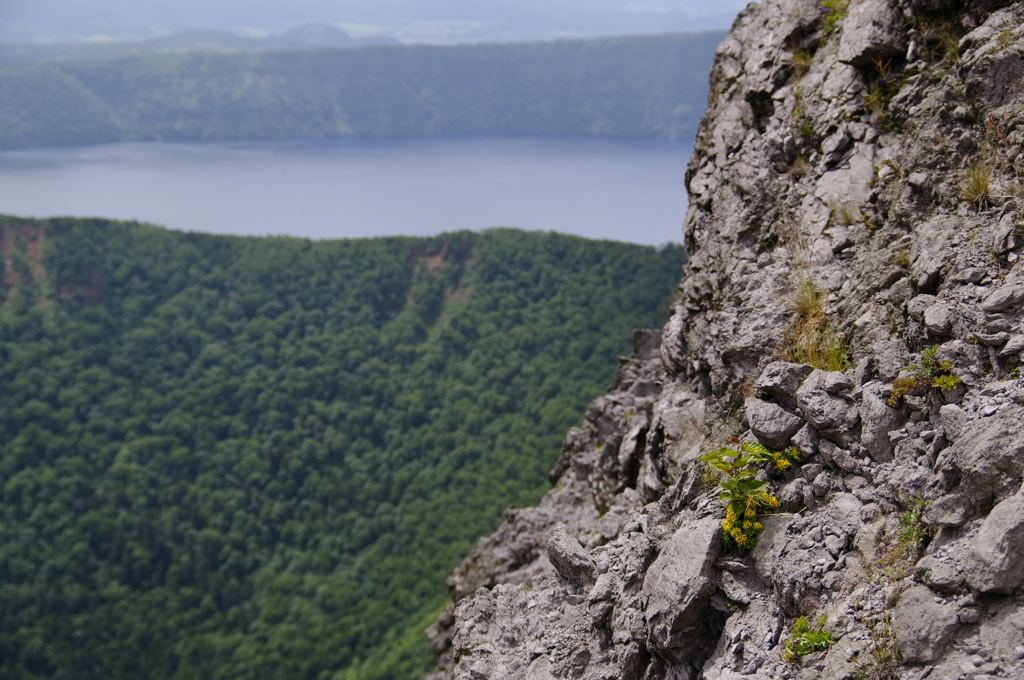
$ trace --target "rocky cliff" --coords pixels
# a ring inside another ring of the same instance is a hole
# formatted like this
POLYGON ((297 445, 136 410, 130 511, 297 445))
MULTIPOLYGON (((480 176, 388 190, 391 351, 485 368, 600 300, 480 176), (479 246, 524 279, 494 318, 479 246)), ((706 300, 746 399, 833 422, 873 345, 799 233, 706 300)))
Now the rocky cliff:
POLYGON ((622 360, 616 381, 569 434, 540 507, 508 510, 504 524, 466 559, 447 580, 454 604, 428 632, 445 678, 717 678, 1024 678, 1024 381, 1019 378, 1024 338, 1024 270, 1017 266, 1024 238, 1024 3, 929 0, 767 0, 744 9, 715 56, 708 107, 687 173, 690 207, 683 229, 691 255, 671 319, 663 331, 637 331, 634 354, 622 360))

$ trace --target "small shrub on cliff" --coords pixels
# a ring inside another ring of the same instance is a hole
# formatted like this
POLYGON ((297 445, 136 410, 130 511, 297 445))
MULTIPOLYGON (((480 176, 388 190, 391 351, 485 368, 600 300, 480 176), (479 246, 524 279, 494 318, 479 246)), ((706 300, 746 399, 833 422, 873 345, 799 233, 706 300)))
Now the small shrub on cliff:
POLYGON ((923 514, 930 502, 921 496, 914 496, 907 503, 906 512, 900 515, 899 524, 897 531, 897 550, 905 556, 916 560, 919 556, 925 541, 929 535, 928 527, 924 524, 923 514))
POLYGON ((959 41, 967 33, 966 28, 961 22, 952 20, 946 15, 929 16, 923 13, 918 19, 918 30, 921 37, 921 43, 920 53, 923 58, 931 60, 940 60, 945 66, 950 67, 959 60, 959 41))
POLYGON ((902 375, 892 382, 893 389, 887 404, 891 406, 896 406, 901 398, 908 394, 920 396, 930 389, 936 389, 944 391, 956 388, 961 382, 960 378, 953 374, 951 364, 947 361, 940 362, 936 357, 938 346, 933 346, 923 350, 920 364, 913 364, 902 369, 901 373, 906 372, 906 375, 902 375))
POLYGON ((757 471, 769 464, 773 464, 780 470, 788 469, 800 455, 796 447, 780 451, 773 451, 756 442, 744 442, 738 451, 726 446, 699 459, 719 470, 722 476, 717 483, 721 489, 720 500, 726 504, 726 517, 723 523, 723 543, 727 546, 733 544, 742 549, 753 549, 763 526, 757 520, 759 508, 778 508, 779 500, 767 491, 768 483, 757 479, 757 471))
POLYGON ((830 632, 824 629, 826 619, 823 614, 811 625, 804 616, 795 620, 791 635, 784 644, 785 650, 783 657, 787 663, 794 664, 798 662, 802 656, 816 652, 829 649, 835 642, 830 632))

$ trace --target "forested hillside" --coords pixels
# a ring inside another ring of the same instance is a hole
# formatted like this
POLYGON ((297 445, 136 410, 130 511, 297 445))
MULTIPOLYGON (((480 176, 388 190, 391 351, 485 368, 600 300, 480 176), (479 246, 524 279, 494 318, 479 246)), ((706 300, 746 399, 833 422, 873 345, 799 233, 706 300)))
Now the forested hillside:
POLYGON ((567 428, 580 422, 585 405, 612 379, 615 354, 627 353, 630 328, 660 325, 685 256, 682 247, 653 248, 505 229, 414 238, 314 242, 287 238, 237 238, 174 232, 135 223, 69 219, 36 221, 0 216, 3 260, 0 321, 0 676, 7 679, 414 678, 432 663, 423 629, 447 601, 443 578, 477 540, 497 526, 506 503, 536 503, 567 428))
POLYGON ((723 32, 532 43, 447 46, 395 46, 233 54, 198 53, 80 63, 46 62, 0 65, 0 149, 66 146, 124 141, 213 141, 313 139, 359 136, 485 135, 559 135, 644 138, 692 141, 706 104, 708 70, 723 32))

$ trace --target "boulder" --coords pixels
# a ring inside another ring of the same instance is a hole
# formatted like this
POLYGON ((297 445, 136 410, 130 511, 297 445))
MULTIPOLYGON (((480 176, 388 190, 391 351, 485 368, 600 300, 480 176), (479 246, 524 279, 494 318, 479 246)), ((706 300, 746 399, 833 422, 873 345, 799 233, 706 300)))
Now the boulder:
POLYGON ((938 302, 938 298, 933 295, 923 294, 915 297, 909 301, 907 309, 910 317, 914 320, 919 321, 923 321, 926 310, 934 305, 938 302))
POLYGON ((940 420, 948 441, 954 442, 959 438, 967 419, 967 414, 962 408, 954 404, 946 404, 939 409, 940 420))
POLYGON ((906 35, 903 29, 903 17, 893 4, 885 0, 864 0, 863 2, 850 4, 849 12, 844 21, 838 56, 839 61, 858 66, 868 66, 878 59, 884 59, 905 53, 907 48, 906 35))
POLYGON ((934 526, 943 526, 958 527, 964 525, 969 517, 969 509, 964 498, 959 493, 951 493, 940 497, 928 504, 923 513, 922 517, 925 523, 934 526))
POLYGON ((748 397, 745 401, 748 422, 754 434, 769 448, 778 449, 783 447, 788 443, 791 436, 797 433, 804 424, 803 419, 787 411, 779 405, 763 401, 755 397, 748 397))
POLYGON ((886 382, 892 382, 904 367, 910 363, 909 353, 904 342, 897 339, 876 342, 872 347, 876 361, 876 369, 880 380, 886 382))
POLYGON ((840 493, 834 497, 830 505, 828 511, 831 522, 830 526, 846 534, 854 534, 861 525, 861 515, 862 503, 854 494, 846 493, 840 493))
POLYGON ((972 588, 982 592, 1010 593, 1024 582, 1024 495, 1019 493, 995 506, 972 541, 964 569, 967 581, 972 588))
POLYGON ((757 395, 762 399, 773 399, 785 408, 794 411, 798 408, 796 393, 804 379, 814 371, 813 367, 804 364, 776 361, 767 365, 754 385, 757 395))
POLYGON ((940 336, 945 336, 949 335, 952 329, 954 318, 954 310, 951 304, 943 302, 938 302, 928 307, 925 311, 923 317, 925 326, 931 335, 940 336))
POLYGON ((942 604, 928 587, 922 585, 913 587, 903 594, 896 608, 893 618, 896 631, 896 642, 904 661, 909 663, 934 661, 940 656, 958 625, 957 608, 954 604, 942 604))
POLYGON ((820 438, 816 429, 809 424, 805 424, 791 439, 792 445, 793 443, 806 458, 818 453, 820 438))
POLYGON ((652 646, 661 649, 683 648, 703 618, 715 591, 713 565, 721 550, 721 524, 716 517, 708 517, 697 522, 686 524, 679 528, 663 547, 660 555, 651 565, 644 578, 641 597, 645 605, 644 617, 647 622, 652 646))
POLYGON ((860 416, 862 424, 861 443, 875 462, 882 463, 892 461, 893 449, 889 436, 890 431, 898 429, 905 420, 905 416, 897 409, 889 406, 882 392, 887 387, 875 381, 864 386, 860 408, 860 416))
POLYGON ((1017 354, 1024 348, 1024 335, 1018 335, 1011 336, 1006 345, 999 354, 1000 357, 1005 357, 1017 354))
POLYGON ((985 510, 992 502, 1007 498, 1017 492, 1024 475, 1024 437, 1021 428, 1021 420, 1024 415, 1024 409, 1016 406, 1002 410, 993 416, 973 421, 967 424, 953 445, 943 450, 936 460, 935 469, 946 475, 973 513, 985 510))
POLYGON ((915 567, 915 572, 918 579, 929 586, 941 590, 957 590, 961 588, 965 579, 955 562, 942 560, 932 556, 926 556, 920 560, 915 567))
POLYGON ((833 440, 842 447, 849 447, 853 442, 849 432, 859 421, 859 412, 853 400, 830 392, 828 388, 836 386, 836 379, 827 372, 816 368, 801 386, 797 393, 797 399, 801 412, 806 420, 816 428, 823 437, 833 440))
POLYGON ((597 568, 595 563, 580 544, 578 540, 567 532, 564 524, 558 523, 551 530, 547 548, 548 559, 558 574, 570 582, 578 586, 591 583, 595 580, 597 573, 597 568))
POLYGON ((1011 286, 1004 286, 989 294, 981 304, 981 308, 986 312, 991 313, 1000 312, 1018 304, 1024 299, 1024 285, 1013 285, 1011 286))

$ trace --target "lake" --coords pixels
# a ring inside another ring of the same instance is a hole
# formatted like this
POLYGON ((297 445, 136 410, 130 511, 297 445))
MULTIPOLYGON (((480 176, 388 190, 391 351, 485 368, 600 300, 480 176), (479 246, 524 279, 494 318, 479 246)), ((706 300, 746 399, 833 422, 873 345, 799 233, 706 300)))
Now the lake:
POLYGON ((37 217, 67 215, 133 219, 180 230, 243 235, 290 235, 321 239, 397 235, 431 235, 447 231, 504 226, 655 245, 682 241, 681 225, 686 213, 685 169, 692 147, 665 142, 561 139, 458 138, 195 144, 134 143, 78 148, 0 152, 0 213, 37 217))

